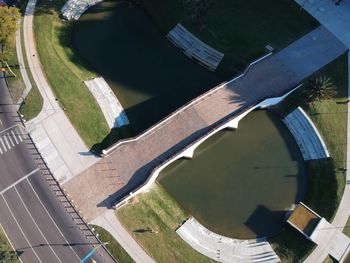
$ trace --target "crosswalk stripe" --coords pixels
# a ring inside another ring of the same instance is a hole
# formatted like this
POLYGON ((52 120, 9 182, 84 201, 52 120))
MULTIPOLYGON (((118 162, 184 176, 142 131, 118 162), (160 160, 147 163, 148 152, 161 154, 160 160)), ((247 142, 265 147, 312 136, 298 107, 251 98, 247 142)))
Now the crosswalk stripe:
POLYGON ((7 149, 1 137, 0 136, 0 141, 6 153, 7 149))
POLYGON ((11 149, 11 147, 8 141, 6 136, 1 137, 3 138, 6 143, 8 147, 8 149, 11 149))
POLYGON ((13 148, 15 145, 12 139, 10 134, 8 132, 6 135, 8 138, 13 148))
POLYGON ((19 143, 15 134, 13 130, 11 130, 11 133, 17 145, 18 143, 19 145, 19 143))
POLYGON ((22 142, 23 140, 21 136, 22 130, 21 129, 17 127, 16 129, 17 133, 18 136, 20 141, 22 142))
POLYGON ((0 154, 3 154, 2 148, 0 146, 0 154))

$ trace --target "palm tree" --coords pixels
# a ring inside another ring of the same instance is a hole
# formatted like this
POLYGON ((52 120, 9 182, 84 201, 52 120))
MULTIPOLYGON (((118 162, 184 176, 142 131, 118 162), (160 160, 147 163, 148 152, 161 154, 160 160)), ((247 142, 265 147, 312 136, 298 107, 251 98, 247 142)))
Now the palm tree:
POLYGON ((333 98, 337 93, 336 87, 331 78, 323 75, 318 75, 313 78, 309 80, 308 85, 306 90, 307 94, 306 98, 308 102, 316 101, 333 98))

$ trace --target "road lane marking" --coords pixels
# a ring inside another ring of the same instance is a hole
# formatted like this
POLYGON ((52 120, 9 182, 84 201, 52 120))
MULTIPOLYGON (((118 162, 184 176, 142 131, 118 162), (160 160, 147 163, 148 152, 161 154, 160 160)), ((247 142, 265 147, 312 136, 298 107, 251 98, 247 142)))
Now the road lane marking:
POLYGON ((15 185, 14 188, 24 207, 33 222, 41 235, 44 239, 46 243, 49 247, 52 252, 58 260, 58 261, 62 263, 62 262, 58 256, 55 252, 50 244, 39 227, 33 217, 29 210, 25 204, 23 200, 16 187, 15 185))
POLYGON ((7 191, 13 187, 17 184, 26 179, 33 174, 39 171, 39 168, 36 168, 36 169, 26 175, 15 182, 4 189, 0 192, 0 195, 2 195, 7 191))
POLYGON ((39 261, 40 262, 42 263, 41 259, 39 257, 34 248, 29 241, 23 230, 19 224, 17 220, 9 206, 4 196, 2 194, 2 197, 13 218, 16 223, 22 234, 26 240, 29 246, 32 250, 39 261))
POLYGON ((13 148, 15 145, 12 139, 10 134, 8 133, 7 132, 6 136, 9 140, 13 148))
POLYGON ((7 149, 1 137, 0 136, 0 141, 5 151, 6 153, 7 151, 7 149))
POLYGON ((12 137, 13 137, 16 143, 16 144, 20 144, 19 143, 15 134, 13 130, 11 130, 12 137))
POLYGON ((13 128, 18 127, 23 127, 21 128, 25 129, 22 125, 16 124, 14 125, 13 125, 1 131, 0 132, 1 133, 2 133, 13 128))
POLYGON ((11 149, 11 147, 8 141, 6 136, 2 136, 2 137, 6 143, 8 147, 8 149, 11 149))
POLYGON ((21 132, 22 132, 20 128, 18 127, 16 127, 15 130, 17 131, 17 135, 18 135, 20 141, 22 142, 23 140, 21 136, 21 132))
POLYGON ((58 230, 59 232, 73 252, 79 260, 80 263, 81 259, 79 256, 68 241, 56 223, 44 205, 41 200, 31 183, 27 177, 27 181, 31 187, 37 198, 48 215, 51 220, 58 230))

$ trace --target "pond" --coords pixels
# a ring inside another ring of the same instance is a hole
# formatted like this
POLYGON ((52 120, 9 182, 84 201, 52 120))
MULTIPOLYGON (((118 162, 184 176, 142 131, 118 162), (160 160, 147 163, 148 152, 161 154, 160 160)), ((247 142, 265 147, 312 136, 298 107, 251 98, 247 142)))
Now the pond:
POLYGON ((187 102, 222 82, 223 78, 201 66, 187 57, 178 49, 174 47, 158 29, 141 9, 125 1, 106 1, 90 8, 74 25, 72 39, 74 47, 88 65, 104 77, 120 101, 125 110, 135 134, 139 133, 162 119, 187 102))
POLYGON ((163 187, 177 200, 179 204, 202 224, 214 232, 225 236, 242 239, 271 236, 279 233, 285 225, 284 221, 286 212, 293 204, 302 200, 305 192, 306 178, 303 159, 297 145, 290 133, 279 118, 266 111, 258 111, 250 114, 241 121, 237 130, 225 130, 218 133, 208 139, 196 149, 193 159, 189 160, 181 159, 173 163, 162 171, 158 180, 163 187))

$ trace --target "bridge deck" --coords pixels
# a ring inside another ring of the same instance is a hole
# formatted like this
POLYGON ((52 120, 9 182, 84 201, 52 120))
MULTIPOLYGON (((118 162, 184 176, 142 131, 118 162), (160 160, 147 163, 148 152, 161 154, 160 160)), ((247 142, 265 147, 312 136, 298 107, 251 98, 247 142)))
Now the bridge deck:
POLYGON ((342 54, 348 49, 323 27, 319 27, 276 54, 251 67, 243 77, 230 82, 191 106, 173 115, 151 132, 146 133, 135 141, 130 141, 120 145, 111 153, 100 161, 69 181, 64 185, 87 219, 91 220, 101 214, 117 200, 134 189, 147 179, 154 168, 159 164, 193 141, 199 138, 219 121, 230 116, 234 116, 242 108, 252 106, 267 98, 279 96, 289 91, 308 76, 321 68, 342 54))

